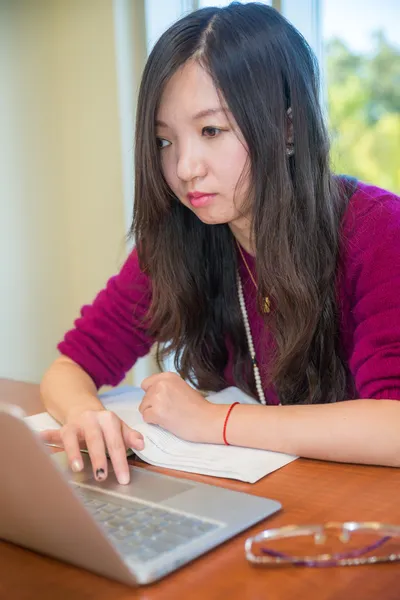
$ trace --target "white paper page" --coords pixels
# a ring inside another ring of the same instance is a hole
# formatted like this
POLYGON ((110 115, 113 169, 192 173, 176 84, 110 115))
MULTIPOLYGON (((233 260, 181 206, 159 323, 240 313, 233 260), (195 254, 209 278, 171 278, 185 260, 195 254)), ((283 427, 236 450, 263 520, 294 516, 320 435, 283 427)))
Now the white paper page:
POLYGON ((140 458, 152 464, 173 469, 207 475, 236 479, 246 482, 253 483, 270 473, 295 460, 297 457, 281 453, 277 453, 263 450, 221 445, 188 442, 177 437, 159 427, 143 424, 136 427, 145 437, 145 448, 141 451, 135 451, 140 458))
POLYGON ((215 404, 231 404, 237 402, 244 404, 256 405, 260 403, 259 402, 236 387, 231 386, 221 391, 209 394, 206 398, 211 402, 215 404))

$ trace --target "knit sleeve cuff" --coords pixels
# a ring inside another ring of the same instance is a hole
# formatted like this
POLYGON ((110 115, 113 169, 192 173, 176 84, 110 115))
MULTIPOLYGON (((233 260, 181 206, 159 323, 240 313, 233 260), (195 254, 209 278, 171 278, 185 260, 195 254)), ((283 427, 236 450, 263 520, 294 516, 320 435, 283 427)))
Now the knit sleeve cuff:
POLYGON ((387 399, 400 400, 400 388, 387 388, 375 393, 374 394, 373 398, 376 399, 387 399))

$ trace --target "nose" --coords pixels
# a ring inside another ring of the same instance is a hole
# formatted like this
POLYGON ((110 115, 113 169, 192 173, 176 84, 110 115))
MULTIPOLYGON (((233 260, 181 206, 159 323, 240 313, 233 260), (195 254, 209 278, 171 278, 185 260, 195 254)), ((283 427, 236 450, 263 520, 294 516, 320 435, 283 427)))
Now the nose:
POLYGON ((189 182, 195 178, 204 177, 207 173, 206 163, 200 151, 192 144, 184 144, 186 145, 181 147, 177 161, 176 172, 179 179, 185 182, 189 182))

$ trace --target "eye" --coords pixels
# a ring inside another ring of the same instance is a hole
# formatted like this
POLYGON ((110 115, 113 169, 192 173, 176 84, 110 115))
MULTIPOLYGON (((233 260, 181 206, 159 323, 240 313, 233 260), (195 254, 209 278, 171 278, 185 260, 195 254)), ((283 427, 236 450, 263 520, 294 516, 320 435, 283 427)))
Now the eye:
POLYGON ((216 127, 211 126, 207 126, 202 129, 202 135, 204 135, 207 137, 217 137, 222 131, 222 130, 216 127))
POLYGON ((167 140, 163 138, 158 138, 160 137, 156 138, 157 147, 160 149, 162 149, 168 147, 172 143, 167 140))

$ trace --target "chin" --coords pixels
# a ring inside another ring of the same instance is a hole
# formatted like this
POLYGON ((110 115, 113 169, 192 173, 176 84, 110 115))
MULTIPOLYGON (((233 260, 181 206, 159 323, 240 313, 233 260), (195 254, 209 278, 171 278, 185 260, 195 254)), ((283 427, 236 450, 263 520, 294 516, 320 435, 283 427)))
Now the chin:
POLYGON ((218 225, 227 224, 234 220, 234 215, 221 214, 222 211, 219 212, 215 210, 215 207, 194 208, 189 204, 181 200, 182 204, 197 216, 197 218, 205 224, 212 225, 218 225))
POLYGON ((211 215, 200 215, 196 213, 197 217, 205 224, 210 225, 219 225, 226 224, 230 221, 228 219, 211 215))
POLYGON ((226 224, 230 222, 231 220, 228 216, 219 214, 213 214, 212 211, 202 210, 192 210, 196 215, 203 223, 211 225, 217 225, 226 224))

